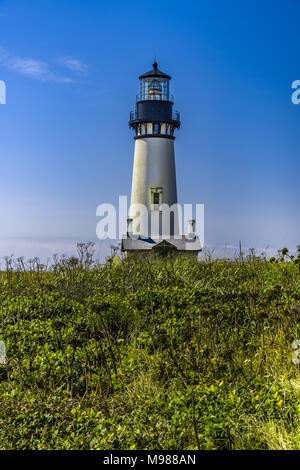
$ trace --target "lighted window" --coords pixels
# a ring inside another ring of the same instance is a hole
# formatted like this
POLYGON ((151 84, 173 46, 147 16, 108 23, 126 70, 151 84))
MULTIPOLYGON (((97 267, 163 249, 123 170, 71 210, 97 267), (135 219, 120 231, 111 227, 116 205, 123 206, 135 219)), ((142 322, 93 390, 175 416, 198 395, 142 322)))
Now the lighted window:
POLYGON ((162 93, 162 89, 161 85, 158 80, 152 80, 149 87, 149 96, 153 98, 154 99, 161 99, 162 93))

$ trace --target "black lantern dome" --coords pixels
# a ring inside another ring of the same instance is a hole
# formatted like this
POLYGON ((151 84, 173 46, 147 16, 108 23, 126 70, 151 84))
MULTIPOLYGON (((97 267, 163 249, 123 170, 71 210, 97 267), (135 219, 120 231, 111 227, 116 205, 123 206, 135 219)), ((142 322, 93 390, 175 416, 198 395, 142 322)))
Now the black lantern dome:
POLYGON ((158 63, 154 62, 151 70, 139 76, 140 84, 140 92, 136 98, 136 107, 135 111, 130 113, 130 119, 129 124, 136 132, 135 138, 152 137, 162 137, 174 139, 174 129, 180 127, 180 117, 178 111, 173 111, 173 97, 170 93, 170 88, 169 83, 171 76, 166 74, 158 69, 158 63))
POLYGON ((155 77, 160 77, 169 80, 171 79, 171 76, 168 75, 158 69, 158 65, 156 61, 155 61, 152 66, 153 67, 152 70, 141 75, 139 77, 140 80, 144 78, 155 77))

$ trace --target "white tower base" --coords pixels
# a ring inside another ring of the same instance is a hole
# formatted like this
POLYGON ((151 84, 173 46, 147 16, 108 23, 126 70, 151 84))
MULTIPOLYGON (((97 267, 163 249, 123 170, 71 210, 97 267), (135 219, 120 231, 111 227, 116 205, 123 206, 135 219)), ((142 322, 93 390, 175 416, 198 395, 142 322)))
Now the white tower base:
MULTIPOLYGON (((144 137, 135 140, 135 147, 133 173, 131 199, 130 216, 133 220, 133 234, 139 234, 145 237, 151 236, 159 236, 162 230, 161 223, 159 228, 155 229, 153 223, 151 225, 151 217, 155 219, 159 220, 159 206, 166 203, 170 208, 177 203, 176 174, 174 148, 174 140, 169 138, 159 137, 144 137), (140 230, 139 224, 136 220, 138 205, 142 205, 146 207, 148 212, 147 223, 143 226, 149 230, 140 230)), ((173 220, 177 221, 177 210, 171 220, 170 235, 179 234, 179 227, 178 222, 174 224, 173 220)))

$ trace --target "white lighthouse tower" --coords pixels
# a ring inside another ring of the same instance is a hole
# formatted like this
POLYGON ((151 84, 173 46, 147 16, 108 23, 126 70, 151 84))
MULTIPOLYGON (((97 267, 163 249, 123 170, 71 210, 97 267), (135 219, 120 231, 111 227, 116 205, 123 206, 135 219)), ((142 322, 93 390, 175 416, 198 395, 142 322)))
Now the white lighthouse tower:
MULTIPOLYGON (((171 77, 158 69, 158 64, 154 61, 152 70, 140 76, 140 91, 137 96, 135 111, 131 112, 129 125, 135 132, 135 146, 130 209, 128 223, 127 234, 122 241, 122 250, 129 254, 136 251, 143 252, 155 249, 158 253, 183 252, 189 252, 195 254, 201 249, 199 239, 190 232, 189 237, 180 236, 180 224, 178 211, 174 145, 175 138, 174 131, 180 127, 180 117, 179 112, 173 110, 173 97, 170 93, 170 88, 169 84, 171 77)), ((194 224, 192 220, 189 226, 194 231, 194 224)))

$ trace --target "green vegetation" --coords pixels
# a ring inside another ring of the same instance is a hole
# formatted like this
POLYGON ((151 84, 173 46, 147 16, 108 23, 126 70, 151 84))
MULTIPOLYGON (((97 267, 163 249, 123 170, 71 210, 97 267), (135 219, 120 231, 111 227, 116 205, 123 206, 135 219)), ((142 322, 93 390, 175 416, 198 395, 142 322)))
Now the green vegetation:
POLYGON ((0 340, 4 340, 7 351, 7 363, 0 366, 0 449, 300 449, 300 367, 292 361, 292 342, 300 337, 300 254, 294 259, 284 249, 278 257, 268 260, 251 255, 245 260, 153 260, 116 262, 114 257, 103 266, 93 265, 91 247, 80 245, 78 258, 57 258, 50 271, 34 260, 26 270, 23 261, 6 259, 6 271, 0 274, 0 340))

